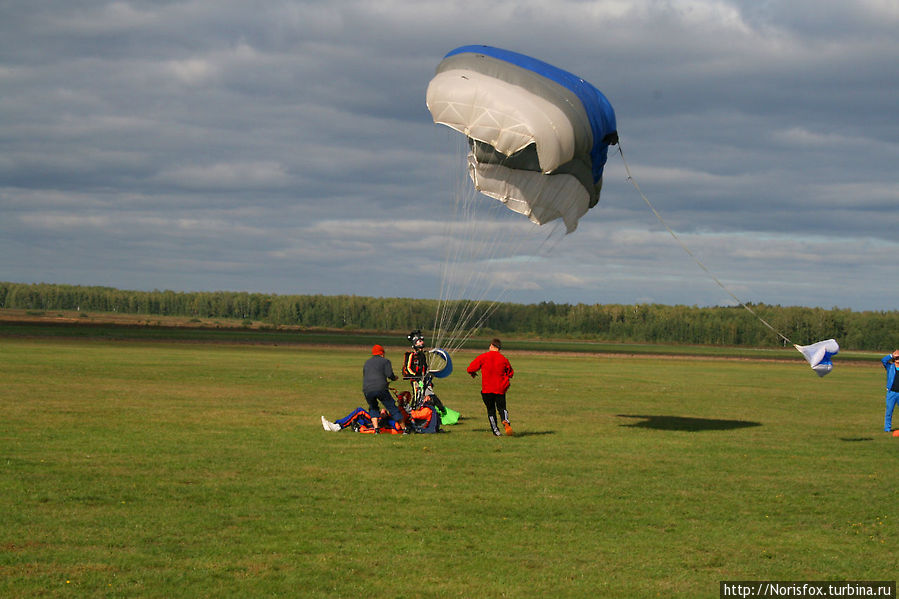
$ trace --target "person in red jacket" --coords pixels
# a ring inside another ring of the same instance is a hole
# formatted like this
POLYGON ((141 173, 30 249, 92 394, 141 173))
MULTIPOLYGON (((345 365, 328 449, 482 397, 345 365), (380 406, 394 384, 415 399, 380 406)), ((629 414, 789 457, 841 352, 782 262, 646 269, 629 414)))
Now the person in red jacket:
POLYGON ((512 367, 507 358, 500 353, 501 347, 501 340, 494 338, 491 342, 488 351, 476 357, 467 368, 467 372, 474 379, 480 369, 482 376, 482 386, 481 395, 487 411, 488 417, 494 436, 502 436, 497 424, 497 411, 499 411, 506 435, 513 435, 506 404, 506 392, 510 385, 510 380, 514 374, 512 367))

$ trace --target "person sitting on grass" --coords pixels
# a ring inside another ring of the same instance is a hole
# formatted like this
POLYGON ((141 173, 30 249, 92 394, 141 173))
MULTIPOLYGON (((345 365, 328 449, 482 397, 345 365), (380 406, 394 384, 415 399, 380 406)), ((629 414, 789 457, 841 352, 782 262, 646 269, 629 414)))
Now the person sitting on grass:
POLYGON ((412 426, 415 432, 423 434, 445 432, 441 428, 441 415, 435 405, 436 395, 426 395, 420 407, 412 409, 410 413, 412 426))

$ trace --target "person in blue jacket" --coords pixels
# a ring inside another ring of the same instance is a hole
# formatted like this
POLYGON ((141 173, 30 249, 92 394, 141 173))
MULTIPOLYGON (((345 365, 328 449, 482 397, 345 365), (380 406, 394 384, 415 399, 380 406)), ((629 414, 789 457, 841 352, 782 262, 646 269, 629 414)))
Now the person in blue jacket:
POLYGON ((884 428, 885 432, 890 432, 892 416, 893 411, 899 401, 899 348, 890 354, 882 358, 882 363, 887 372, 886 387, 886 402, 885 421, 884 428))

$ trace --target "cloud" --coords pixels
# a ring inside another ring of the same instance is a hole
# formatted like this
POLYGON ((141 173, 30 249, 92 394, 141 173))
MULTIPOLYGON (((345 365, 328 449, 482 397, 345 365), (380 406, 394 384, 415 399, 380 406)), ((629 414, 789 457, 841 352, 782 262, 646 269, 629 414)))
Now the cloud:
POLYGON ((17 4, 6 10, 0 28, 0 244, 11 280, 103 284, 128 288, 221 289, 430 297, 438 295, 450 245, 501 283, 508 301, 732 303, 673 240, 627 179, 620 156, 610 154, 600 204, 586 215, 575 233, 532 248, 530 258, 501 232, 507 222, 482 227, 482 238, 498 240, 492 260, 456 227, 452 209, 466 185, 460 136, 431 123, 423 93, 443 53, 465 43, 487 43, 539 56, 599 85, 616 107, 624 155, 639 186, 672 229, 720 278, 753 302, 891 309, 899 287, 881 271, 897 251, 899 124, 894 117, 899 78, 894 67, 899 11, 893 1, 863 0, 845 3, 702 0, 433 2, 283 2, 252 6, 236 0, 175 2, 70 0, 17 4))
POLYGON ((161 184, 172 184, 186 189, 199 190, 239 189, 246 190, 265 188, 283 188, 292 180, 284 166, 276 162, 262 162, 234 163, 221 163, 209 165, 187 166, 177 166, 161 171, 156 178, 161 184))

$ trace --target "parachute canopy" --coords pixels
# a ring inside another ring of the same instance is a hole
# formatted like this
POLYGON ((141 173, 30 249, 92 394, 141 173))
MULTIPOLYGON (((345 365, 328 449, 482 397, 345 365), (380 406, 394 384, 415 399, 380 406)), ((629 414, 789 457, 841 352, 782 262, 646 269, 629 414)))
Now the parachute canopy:
POLYGON ((576 229, 579 218, 598 203, 608 146, 618 141, 614 110, 605 96, 595 87, 577 76, 541 61, 518 53, 488 46, 473 45, 455 48, 439 64, 427 90, 427 104, 435 123, 447 125, 469 137, 468 170, 476 189, 540 225, 561 217, 569 233, 576 229))
POLYGON ((833 338, 806 346, 794 345, 795 348, 803 354, 813 370, 817 373, 819 377, 823 377, 831 371, 833 367, 831 359, 833 355, 837 354, 839 350, 839 345, 833 338))

